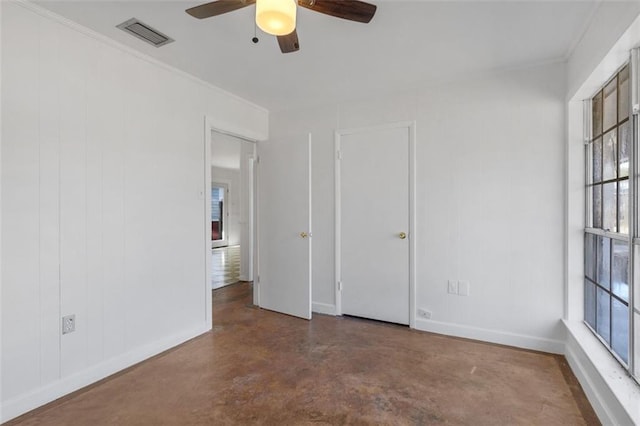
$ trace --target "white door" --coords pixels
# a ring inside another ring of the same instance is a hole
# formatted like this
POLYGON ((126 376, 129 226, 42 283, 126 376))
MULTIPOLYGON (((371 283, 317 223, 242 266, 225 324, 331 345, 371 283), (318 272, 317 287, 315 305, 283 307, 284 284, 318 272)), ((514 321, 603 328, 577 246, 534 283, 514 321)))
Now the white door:
POLYGON ((311 223, 310 158, 311 134, 287 137, 258 143, 259 162, 257 167, 258 179, 258 271, 259 305, 263 308, 311 320, 311 223))
POLYGON ((400 126, 365 130, 339 135, 337 142, 338 153, 339 223, 339 260, 341 291, 341 311, 345 314, 402 324, 410 324, 410 180, 411 176, 410 159, 410 126, 400 126))

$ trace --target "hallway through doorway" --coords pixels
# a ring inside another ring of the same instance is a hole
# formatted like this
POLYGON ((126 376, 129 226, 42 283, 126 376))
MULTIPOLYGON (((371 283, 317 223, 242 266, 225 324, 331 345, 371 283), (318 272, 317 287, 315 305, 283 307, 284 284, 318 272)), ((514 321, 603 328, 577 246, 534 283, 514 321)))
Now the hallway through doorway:
POLYGON ((240 248, 239 244, 234 246, 230 246, 217 248, 212 249, 212 272, 211 281, 212 289, 220 288, 238 282, 240 274, 240 248))

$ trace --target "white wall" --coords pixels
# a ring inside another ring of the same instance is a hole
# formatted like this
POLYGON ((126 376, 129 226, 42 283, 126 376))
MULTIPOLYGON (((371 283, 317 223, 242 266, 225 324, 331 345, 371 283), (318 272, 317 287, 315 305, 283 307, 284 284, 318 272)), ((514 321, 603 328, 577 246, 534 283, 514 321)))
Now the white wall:
MULTIPOLYGON (((572 98, 608 53, 613 45, 622 35, 640 13, 640 1, 603 1, 595 11, 591 21, 567 61, 567 78, 568 82, 567 99, 572 98)), ((602 75, 603 80, 609 78, 602 75)))
POLYGON ((560 321, 563 315, 563 162, 565 71, 564 64, 549 64, 538 67, 501 73, 493 76, 387 98, 365 100, 346 104, 321 106, 312 109, 272 112, 271 129, 272 138, 283 132, 310 131, 313 136, 313 293, 314 309, 329 313, 334 303, 334 154, 333 130, 412 120, 417 121, 417 227, 415 235, 417 246, 417 306, 433 311, 432 321, 418 320, 417 328, 557 352, 563 352, 563 332, 560 321), (471 297, 447 295, 447 279, 463 279, 471 282, 471 297))
POLYGON ((152 355, 206 330, 209 323, 204 302, 208 281, 205 272, 205 193, 208 162, 204 147, 204 116, 211 117, 218 127, 264 139, 267 135, 267 111, 133 52, 27 4, 2 2, 2 290, 2 420, 8 419, 152 355), (76 332, 61 337, 60 318, 68 314, 76 314, 76 332))
POLYGON ((229 190, 229 199, 225 201, 227 207, 227 211, 229 215, 226 220, 226 224, 228 235, 228 245, 236 245, 240 244, 241 220, 241 194, 242 190, 241 185, 241 175, 240 170, 228 169, 217 167, 211 167, 211 176, 212 182, 223 183, 227 183, 229 190))

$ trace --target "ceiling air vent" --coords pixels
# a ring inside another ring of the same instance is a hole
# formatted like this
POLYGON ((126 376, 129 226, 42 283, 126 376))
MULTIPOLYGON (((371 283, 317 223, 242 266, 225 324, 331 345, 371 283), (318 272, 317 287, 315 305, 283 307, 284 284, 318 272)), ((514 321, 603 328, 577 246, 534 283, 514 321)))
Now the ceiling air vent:
POLYGON ((174 40, 135 18, 131 18, 116 27, 156 47, 159 47, 174 41, 174 40))

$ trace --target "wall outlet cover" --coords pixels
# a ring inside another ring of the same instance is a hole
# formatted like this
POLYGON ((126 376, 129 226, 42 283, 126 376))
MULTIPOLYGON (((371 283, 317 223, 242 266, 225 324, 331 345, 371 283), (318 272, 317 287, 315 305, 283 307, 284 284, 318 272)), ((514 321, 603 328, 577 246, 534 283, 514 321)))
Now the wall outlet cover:
POLYGON ((71 314, 73 315, 68 315, 63 317, 62 320, 62 335, 67 334, 75 331, 75 314, 71 314))
POLYGON ((419 316, 426 319, 430 319, 432 315, 431 311, 428 310, 423 308, 419 308, 418 311, 418 316, 419 316))

